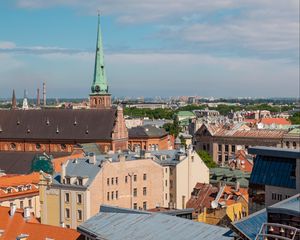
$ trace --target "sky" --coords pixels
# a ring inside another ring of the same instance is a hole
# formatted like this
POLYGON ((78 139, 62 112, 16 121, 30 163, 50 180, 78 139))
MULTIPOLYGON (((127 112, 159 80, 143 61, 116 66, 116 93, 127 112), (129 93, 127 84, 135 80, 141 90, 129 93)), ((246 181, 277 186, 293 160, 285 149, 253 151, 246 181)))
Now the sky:
POLYGON ((293 0, 129 0, 91 0, 87 1, 77 0, 0 0, 0 98, 11 97, 13 88, 20 99, 26 89, 30 98, 36 97, 36 88, 42 88, 42 83, 46 82, 48 97, 67 98, 77 98, 88 97, 93 77, 93 73, 97 28, 97 10, 101 12, 101 24, 104 48, 106 72, 110 91, 113 96, 151 97, 160 96, 164 97, 184 95, 210 97, 299 97, 299 0, 293 0))

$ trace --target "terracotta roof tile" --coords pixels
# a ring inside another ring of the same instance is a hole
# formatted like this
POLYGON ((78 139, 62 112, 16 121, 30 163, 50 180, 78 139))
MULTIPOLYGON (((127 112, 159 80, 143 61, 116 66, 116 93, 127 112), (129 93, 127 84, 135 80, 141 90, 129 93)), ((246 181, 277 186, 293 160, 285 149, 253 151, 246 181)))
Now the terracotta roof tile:
POLYGON ((3 235, 0 239, 6 240, 10 240, 15 239, 22 234, 28 234, 28 240, 39 240, 49 238, 56 240, 67 240, 65 239, 71 240, 80 239, 80 235, 76 230, 70 229, 41 224, 32 215, 29 220, 25 220, 23 216, 23 210, 17 209, 14 215, 10 217, 10 208, 6 207, 0 206, 0 229, 4 231, 3 235))
POLYGON ((279 125, 291 125, 291 122, 288 120, 284 118, 263 118, 260 120, 260 124, 261 123, 268 125, 274 124, 279 125))

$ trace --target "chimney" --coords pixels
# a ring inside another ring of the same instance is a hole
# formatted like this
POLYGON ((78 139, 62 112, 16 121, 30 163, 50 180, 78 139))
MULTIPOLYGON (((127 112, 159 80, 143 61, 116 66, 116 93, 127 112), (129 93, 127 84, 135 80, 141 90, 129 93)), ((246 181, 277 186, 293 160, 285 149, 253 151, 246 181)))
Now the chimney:
POLYGON ((240 189, 240 184, 237 180, 235 186, 235 191, 237 191, 237 193, 240 189))
POLYGON ((40 107, 40 90, 41 89, 37 88, 37 99, 36 106, 39 107, 40 107))
POLYGON ((24 217, 26 220, 30 219, 31 216, 30 207, 25 207, 24 210, 24 217))
POLYGON ((66 175, 66 166, 67 164, 66 163, 62 163, 61 166, 61 182, 62 184, 64 180, 66 175))
POLYGON ((46 104, 46 84, 44 81, 43 86, 43 105, 45 108, 46 104))
POLYGON ((13 216, 15 214, 17 207, 16 209, 16 204, 12 204, 10 207, 10 216, 13 216))
POLYGON ((95 164, 96 162, 96 157, 95 153, 92 152, 88 154, 88 160, 90 164, 95 164))

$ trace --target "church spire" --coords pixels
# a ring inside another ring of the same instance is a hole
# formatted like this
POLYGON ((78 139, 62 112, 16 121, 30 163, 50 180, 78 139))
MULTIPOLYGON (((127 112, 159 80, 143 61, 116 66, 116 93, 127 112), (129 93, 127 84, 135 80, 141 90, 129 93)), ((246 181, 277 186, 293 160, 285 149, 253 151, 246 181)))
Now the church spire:
POLYGON ((12 104, 11 109, 17 109, 17 103, 16 98, 15 91, 13 88, 12 99, 12 104))
POLYGON ((91 95, 97 94, 107 94, 108 92, 108 88, 105 70, 104 62, 104 58, 103 47, 101 31, 100 20, 100 15, 98 12, 98 28, 97 35, 96 52, 95 59, 94 74, 93 83, 91 89, 91 95))
POLYGON ((104 61, 103 45, 102 40, 100 21, 100 15, 98 12, 98 29, 97 36, 96 53, 95 57, 94 76, 93 83, 91 88, 90 99, 90 108, 95 108, 104 109, 111 108, 111 96, 108 92, 108 87, 105 70, 104 61))

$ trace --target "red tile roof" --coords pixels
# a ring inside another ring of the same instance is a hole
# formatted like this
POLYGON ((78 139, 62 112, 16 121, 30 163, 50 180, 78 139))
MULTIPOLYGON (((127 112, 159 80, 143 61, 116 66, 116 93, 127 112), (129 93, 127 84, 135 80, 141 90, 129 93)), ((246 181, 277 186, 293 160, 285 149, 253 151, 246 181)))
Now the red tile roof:
POLYGON ((38 184, 39 180, 39 173, 37 172, 32 173, 27 175, 5 175, 0 177, 0 187, 19 186, 19 185, 34 184, 38 184))
POLYGON ((24 219, 22 210, 18 209, 13 216, 10 216, 10 207, 4 207, 0 206, 0 230, 5 231, 0 239, 9 240, 16 239, 19 235, 24 234, 28 234, 28 240, 39 240, 49 238, 56 240, 67 240, 65 239, 71 240, 80 239, 80 235, 76 230, 70 229, 41 224, 33 216, 28 220, 24 219))
POLYGON ((288 120, 284 118, 263 118, 260 120, 260 124, 261 123, 268 125, 276 124, 277 125, 291 125, 291 122, 288 120))

